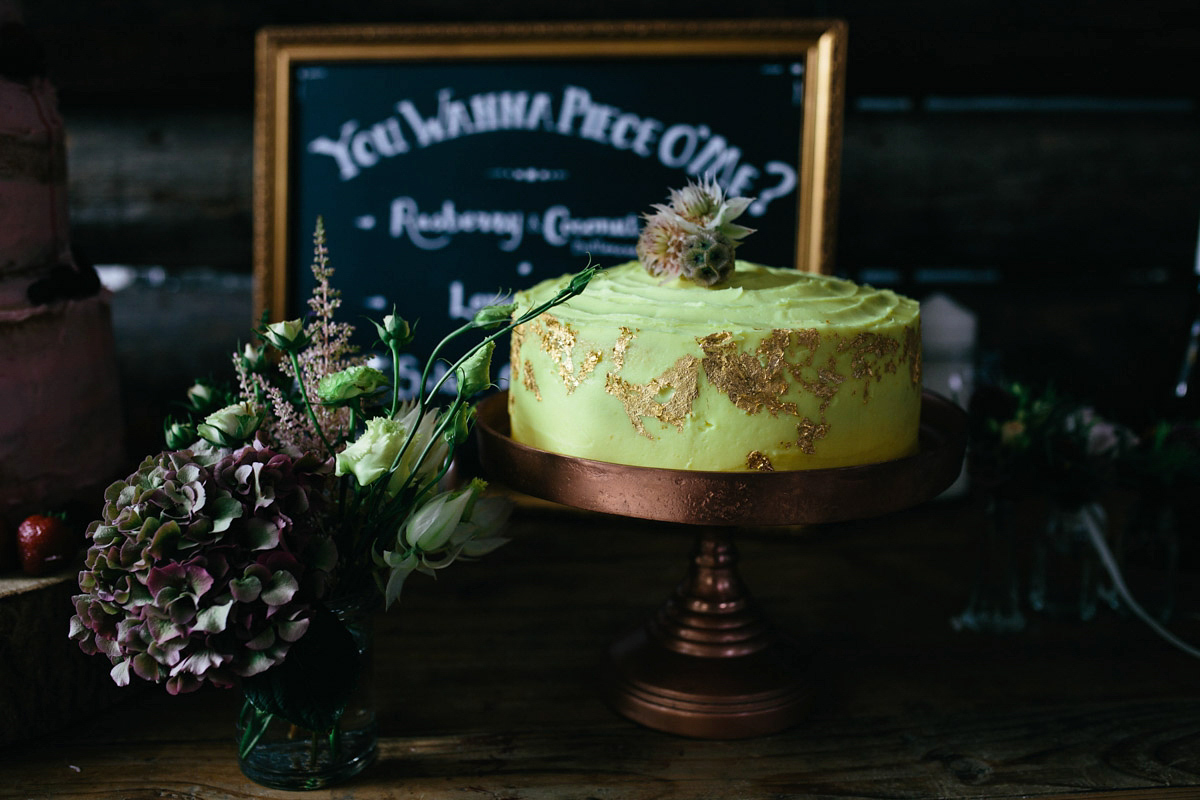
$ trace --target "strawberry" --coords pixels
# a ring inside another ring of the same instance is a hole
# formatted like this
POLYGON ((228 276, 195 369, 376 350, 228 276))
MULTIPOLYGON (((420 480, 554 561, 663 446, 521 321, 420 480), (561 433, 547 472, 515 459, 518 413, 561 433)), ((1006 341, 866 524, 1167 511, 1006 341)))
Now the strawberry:
POLYGON ((22 570, 29 576, 39 576, 66 566, 74 557, 82 545, 82 538, 59 516, 35 514, 28 517, 19 525, 17 533, 17 549, 22 570))

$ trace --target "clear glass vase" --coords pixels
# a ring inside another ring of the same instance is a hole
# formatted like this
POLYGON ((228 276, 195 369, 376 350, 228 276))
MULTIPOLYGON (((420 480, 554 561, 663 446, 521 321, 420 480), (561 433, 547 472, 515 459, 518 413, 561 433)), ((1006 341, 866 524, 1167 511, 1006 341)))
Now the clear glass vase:
POLYGON ((360 773, 376 760, 378 749, 373 679, 374 612, 376 608, 373 598, 353 597, 329 603, 328 608, 354 641, 346 656, 354 663, 337 670, 336 675, 301 676, 317 685, 332 679, 352 681, 345 702, 331 727, 326 730, 306 728, 259 708, 248 697, 243 701, 236 729, 239 766, 244 775, 262 786, 291 790, 323 788, 342 782, 360 773))
MULTIPOLYGON (((1156 493, 1147 493, 1140 497, 1120 537, 1116 557, 1130 595, 1145 611, 1160 622, 1167 622, 1174 612, 1179 586, 1180 545, 1177 510, 1170 498, 1156 493)), ((1114 605, 1121 613, 1129 613, 1127 602, 1116 594, 1114 605)))
POLYGON ((976 540, 977 552, 971 593, 966 608, 949 621, 954 630, 982 633, 1014 633, 1022 631, 1027 623, 1021 608, 1019 573, 1013 516, 1013 500, 993 495, 987 499, 979 523, 976 540))
POLYGON ((1030 579, 1029 604, 1033 610, 1048 617, 1086 621, 1095 617, 1101 601, 1101 574, 1103 569, 1092 538, 1094 532, 1106 537, 1107 517, 1102 508, 1094 503, 1065 504, 1051 503, 1044 526, 1034 540, 1030 579))

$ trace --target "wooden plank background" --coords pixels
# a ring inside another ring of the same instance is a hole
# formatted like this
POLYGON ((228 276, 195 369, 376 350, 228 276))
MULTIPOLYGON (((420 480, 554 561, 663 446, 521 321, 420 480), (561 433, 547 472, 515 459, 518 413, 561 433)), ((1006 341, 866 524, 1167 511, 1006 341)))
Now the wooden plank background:
POLYGON ((1195 289, 1192 270, 1200 215, 1200 119, 1194 66, 1200 62, 1200 35, 1190 0, 1157 0, 1135 4, 1106 0, 1071 4, 953 3, 748 0, 734 4, 700 0, 686 4, 613 0, 567 6, 547 0, 288 1, 24 0, 25 20, 45 44, 68 124, 73 235, 82 257, 93 262, 163 267, 171 274, 202 267, 242 276, 250 274, 254 31, 265 25, 623 18, 828 16, 849 22, 849 63, 836 264, 841 275, 892 285, 919 298, 946 290, 980 314, 984 361, 1019 377, 1048 377, 1117 414, 1133 416, 1165 410, 1190 323, 1195 289), (1127 377, 1116 387, 1109 378, 1115 365, 1127 377))

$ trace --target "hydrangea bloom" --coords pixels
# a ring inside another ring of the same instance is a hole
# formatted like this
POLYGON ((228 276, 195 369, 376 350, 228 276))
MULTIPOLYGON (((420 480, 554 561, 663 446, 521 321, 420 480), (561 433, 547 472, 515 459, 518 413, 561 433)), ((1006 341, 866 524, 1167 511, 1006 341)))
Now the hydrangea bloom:
POLYGON ((111 674, 119 685, 129 684, 132 675, 165 685, 171 694, 196 690, 206 681, 223 687, 267 669, 284 659, 289 647, 307 631, 314 605, 323 595, 338 556, 331 539, 311 529, 309 509, 326 477, 315 460, 293 458, 254 443, 229 453, 208 467, 186 449, 147 458, 135 473, 107 488, 103 517, 88 527, 90 542, 69 632, 86 653, 104 653, 113 664, 111 674))

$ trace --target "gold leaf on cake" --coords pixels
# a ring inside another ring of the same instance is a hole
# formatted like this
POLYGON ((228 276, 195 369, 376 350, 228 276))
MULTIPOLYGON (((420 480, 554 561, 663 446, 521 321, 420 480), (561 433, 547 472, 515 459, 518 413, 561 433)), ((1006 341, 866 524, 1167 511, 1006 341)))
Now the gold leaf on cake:
POLYGON ((704 354, 701 364, 708 381, 717 389, 727 395, 736 407, 753 415, 765 409, 773 415, 781 413, 796 414, 796 405, 780 399, 790 390, 788 383, 783 376, 784 358, 790 339, 790 331, 774 331, 759 344, 754 354, 741 352, 731 332, 722 331, 697 339, 704 354))
POLYGON ((595 369, 602 359, 602 353, 598 351, 589 351, 584 354, 583 361, 576 368, 574 354, 578 341, 578 337, 574 329, 569 325, 548 314, 543 314, 533 325, 533 331, 539 337, 541 348, 558 366, 559 375, 568 394, 572 393, 595 369))
POLYGON ((902 361, 907 361, 910 369, 910 377, 913 385, 920 386, 922 378, 922 348, 919 318, 914 326, 905 326, 904 341, 904 346, 901 356, 902 361))
POLYGON ((807 357, 800 359, 793 358, 787 362, 787 367, 797 385, 820 400, 819 410, 822 416, 846 377, 837 371, 836 355, 831 353, 825 366, 816 368, 814 377, 805 377, 813 372, 813 363, 822 339, 819 331, 815 329, 802 329, 789 332, 796 343, 789 350, 790 355, 803 350, 807 350, 807 357))
POLYGON ((831 427, 824 422, 817 423, 805 416, 797 426, 797 437, 795 442, 784 444, 798 446, 802 452, 810 455, 816 452, 815 442, 826 437, 831 427))
POLYGON ((890 373, 895 371, 896 363, 888 358, 895 355, 901 346, 897 340, 884 335, 868 332, 862 332, 850 339, 839 343, 838 352, 850 352, 850 372, 852 377, 863 381, 862 388, 863 403, 869 402, 870 383, 872 379, 880 381, 884 372, 890 373))
POLYGON ((628 381, 612 372, 607 375, 605 390, 620 401, 631 422, 638 433, 650 439, 654 438, 643 424, 642 418, 649 417, 681 430, 698 394, 699 372, 699 359, 692 355, 684 354, 669 369, 645 384, 639 384, 628 381))
POLYGON ((625 355, 636 336, 635 332, 626 327, 622 326, 619 330, 619 336, 612 349, 613 372, 619 372, 624 366, 625 355))
POLYGON ((771 472, 775 470, 768 456, 757 449, 748 453, 746 460, 747 469, 754 471, 771 472))
POLYGON ((540 402, 542 398, 537 382, 533 364, 527 360, 522 363, 521 376, 521 380, 523 385, 526 389, 534 394, 536 400, 540 402))

